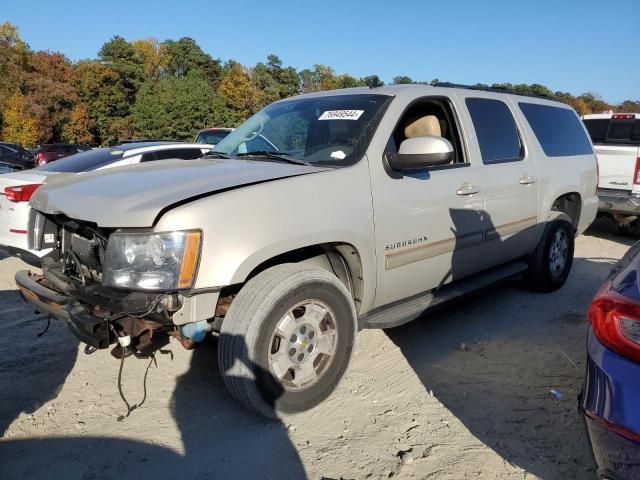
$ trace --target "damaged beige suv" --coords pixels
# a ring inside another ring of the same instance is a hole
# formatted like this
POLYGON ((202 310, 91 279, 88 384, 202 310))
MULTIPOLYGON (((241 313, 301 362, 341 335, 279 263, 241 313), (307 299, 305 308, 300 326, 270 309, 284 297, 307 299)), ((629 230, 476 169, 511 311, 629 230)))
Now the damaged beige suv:
POLYGON ((341 90, 299 96, 269 105, 223 139, 207 158, 187 162, 170 160, 85 175, 81 180, 42 187, 31 199, 30 248, 53 248, 56 255, 43 261, 43 276, 21 270, 15 279, 25 299, 42 311, 65 321, 78 338, 95 349, 114 345, 114 355, 147 356, 173 338, 190 349, 210 334, 217 335, 221 376, 232 395, 245 406, 267 416, 309 409, 330 395, 347 368, 358 329, 389 328, 417 318, 428 308, 507 278, 523 275, 534 289, 549 292, 562 286, 571 270, 575 237, 593 221, 598 207, 596 161, 588 135, 573 109, 552 100, 451 86, 411 85, 341 90))

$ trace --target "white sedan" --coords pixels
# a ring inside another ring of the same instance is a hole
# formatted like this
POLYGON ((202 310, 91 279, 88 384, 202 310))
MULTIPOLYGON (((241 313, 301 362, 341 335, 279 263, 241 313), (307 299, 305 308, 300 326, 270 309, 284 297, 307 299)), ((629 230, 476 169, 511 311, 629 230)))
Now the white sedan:
POLYGON ((29 263, 39 266, 40 258, 47 255, 50 251, 29 251, 27 240, 27 231, 30 207, 28 203, 35 190, 43 184, 53 182, 86 172, 109 168, 165 159, 180 159, 187 160, 199 158, 210 151, 211 146, 200 144, 169 142, 134 142, 86 151, 33 169, 13 172, 0 175, 0 249, 22 258, 29 263))

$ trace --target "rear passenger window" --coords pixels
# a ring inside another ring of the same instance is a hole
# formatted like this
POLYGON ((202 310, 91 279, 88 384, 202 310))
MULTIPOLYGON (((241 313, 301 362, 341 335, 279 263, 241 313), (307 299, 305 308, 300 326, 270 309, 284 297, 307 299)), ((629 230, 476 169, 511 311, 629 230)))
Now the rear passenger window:
POLYGON ((590 141, 576 113, 570 109, 530 103, 520 102, 519 106, 532 129, 544 152, 548 157, 584 155, 593 153, 590 141))
POLYGON ((479 98, 466 98, 466 104, 472 119, 480 149, 483 163, 487 164, 521 160, 523 156, 522 143, 513 116, 505 103, 498 100, 479 98))
POLYGON ((180 159, 187 160, 200 158, 204 155, 201 150, 196 148, 188 149, 182 148, 184 149, 173 149, 156 151, 155 156, 157 160, 172 159, 180 159))

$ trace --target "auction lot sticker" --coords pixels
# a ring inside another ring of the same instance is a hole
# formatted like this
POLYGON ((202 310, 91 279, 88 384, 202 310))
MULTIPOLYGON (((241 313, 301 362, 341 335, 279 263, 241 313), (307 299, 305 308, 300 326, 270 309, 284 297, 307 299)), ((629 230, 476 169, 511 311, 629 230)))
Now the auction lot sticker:
POLYGON ((358 120, 365 110, 334 110, 332 111, 325 111, 317 120, 358 120))

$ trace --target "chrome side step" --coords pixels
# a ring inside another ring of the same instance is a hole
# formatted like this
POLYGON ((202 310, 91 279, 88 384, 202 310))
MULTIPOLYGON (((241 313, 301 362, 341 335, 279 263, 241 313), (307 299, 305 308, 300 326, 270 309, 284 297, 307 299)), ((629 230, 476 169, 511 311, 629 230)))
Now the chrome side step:
POLYGON ((358 318, 359 328, 390 328, 399 326, 409 322, 421 316, 424 311, 452 300, 485 288, 497 282, 508 279, 524 272, 528 267, 526 261, 514 261, 476 274, 445 286, 439 289, 425 292, 389 305, 382 306, 358 318))

